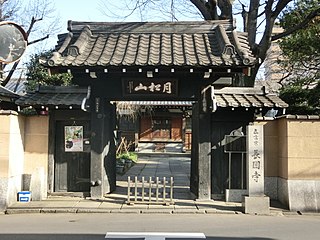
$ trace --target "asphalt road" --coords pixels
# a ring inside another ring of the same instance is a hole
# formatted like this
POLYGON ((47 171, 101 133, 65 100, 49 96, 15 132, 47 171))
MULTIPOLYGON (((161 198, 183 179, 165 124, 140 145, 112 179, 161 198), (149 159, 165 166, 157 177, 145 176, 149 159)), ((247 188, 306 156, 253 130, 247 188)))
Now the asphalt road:
MULTIPOLYGON (((228 214, 221 215, 217 214, 185 214, 174 215, 172 214, 133 214, 21 214, 17 215, 0 215, 0 239, 38 240, 43 239, 47 240, 56 239, 62 240, 105 239, 106 233, 115 232, 140 232, 144 233, 148 232, 175 233, 204 233, 207 239, 217 240, 218 239, 225 240, 230 239, 234 240, 251 239, 270 240, 291 239, 289 240, 302 239, 307 240, 320 239, 320 216, 303 215, 281 216, 259 216, 228 214)), ((161 238, 154 237, 148 239, 160 240, 161 238)))

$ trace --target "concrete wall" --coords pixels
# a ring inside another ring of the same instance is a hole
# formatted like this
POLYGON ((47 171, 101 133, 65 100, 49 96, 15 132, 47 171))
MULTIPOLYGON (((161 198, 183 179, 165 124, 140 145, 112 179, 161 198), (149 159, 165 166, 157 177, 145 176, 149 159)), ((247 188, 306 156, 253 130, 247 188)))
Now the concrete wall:
POLYGON ((265 191, 268 196, 272 199, 278 199, 287 206, 291 211, 320 211, 320 121, 319 117, 295 116, 287 116, 271 121, 259 121, 259 123, 264 125, 265 135, 265 158, 266 170, 265 174, 266 178, 265 191))
POLYGON ((46 197, 48 156, 48 116, 40 116, 24 117, 13 111, 0 111, 0 195, 0 211, 2 211, 9 205, 17 200, 17 193, 22 190, 28 190, 32 191, 32 197, 34 200, 46 197), (24 184, 24 176, 30 176, 28 184, 24 184), (29 189, 23 189, 23 187, 27 188, 29 189))
POLYGON ((32 191, 32 200, 41 200, 47 197, 47 187, 48 165, 48 150, 49 116, 31 116, 25 118, 25 139, 24 168, 23 172, 27 175, 31 175, 30 188, 31 193, 32 191))
POLYGON ((302 211, 315 211, 320 212, 320 120, 312 120, 288 118, 289 119, 282 119, 279 121, 285 121, 288 135, 284 138, 288 139, 285 146, 287 148, 288 170, 287 187, 288 191, 289 207, 291 210, 302 211))
POLYGON ((4 210, 6 206, 16 201, 17 199, 17 193, 21 188, 21 177, 23 172, 24 162, 24 121, 25 117, 20 117, 16 112, 12 111, 0 111, 0 179, 0 211, 4 210))

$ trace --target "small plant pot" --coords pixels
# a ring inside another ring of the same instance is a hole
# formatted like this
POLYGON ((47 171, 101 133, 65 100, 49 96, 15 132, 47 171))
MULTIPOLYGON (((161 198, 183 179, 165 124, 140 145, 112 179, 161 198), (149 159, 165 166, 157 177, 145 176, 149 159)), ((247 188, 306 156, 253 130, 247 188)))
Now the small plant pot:
POLYGON ((122 165, 118 164, 116 166, 116 173, 121 174, 124 172, 124 168, 125 166, 121 164, 122 165))
POLYGON ((126 159, 121 158, 118 160, 119 164, 123 165, 124 164, 125 164, 126 159))
POLYGON ((132 165, 132 161, 130 160, 126 160, 125 163, 126 169, 129 169, 132 165))

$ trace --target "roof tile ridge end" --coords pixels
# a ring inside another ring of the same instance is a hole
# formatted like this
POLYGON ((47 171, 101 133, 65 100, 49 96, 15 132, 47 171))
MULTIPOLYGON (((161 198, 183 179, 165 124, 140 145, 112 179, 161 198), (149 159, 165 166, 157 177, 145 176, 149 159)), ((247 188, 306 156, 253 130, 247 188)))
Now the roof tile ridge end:
POLYGON ((83 27, 81 32, 78 38, 75 43, 70 46, 68 50, 68 55, 75 56, 81 55, 84 51, 89 40, 92 36, 92 33, 90 27, 87 25, 83 27))
POLYGON ((241 57, 244 64, 247 65, 251 64, 253 60, 249 55, 247 51, 244 51, 246 50, 242 48, 239 40, 238 34, 236 30, 233 30, 232 33, 232 37, 234 41, 235 44, 235 48, 237 52, 238 52, 241 57))
POLYGON ((235 55, 235 46, 231 43, 229 38, 224 27, 220 24, 215 28, 215 30, 216 32, 221 39, 223 41, 219 41, 220 49, 222 54, 224 55, 228 55, 232 56, 235 55))
POLYGON ((61 56, 66 49, 70 43, 73 36, 73 33, 71 32, 69 32, 66 37, 60 48, 52 53, 52 57, 51 57, 47 60, 47 64, 50 66, 54 66, 57 62, 58 63, 61 56))

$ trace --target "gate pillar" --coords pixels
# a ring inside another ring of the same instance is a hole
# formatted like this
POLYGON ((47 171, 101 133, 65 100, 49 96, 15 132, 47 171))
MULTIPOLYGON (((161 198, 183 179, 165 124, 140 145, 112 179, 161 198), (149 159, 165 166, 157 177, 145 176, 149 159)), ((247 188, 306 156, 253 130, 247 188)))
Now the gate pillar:
POLYGON ((264 191, 264 136, 263 125, 248 125, 247 128, 247 182, 248 196, 244 196, 243 201, 243 205, 245 213, 254 214, 270 214, 270 200, 268 196, 265 196, 264 191))
POLYGON ((196 195, 197 199, 202 200, 207 200, 211 199, 211 116, 210 112, 201 112, 199 109, 199 103, 196 103, 193 108, 192 117, 192 137, 191 170, 191 175, 190 188, 192 192, 196 195))
POLYGON ((91 110, 91 166, 90 175, 91 185, 91 189, 90 193, 92 198, 103 198, 104 194, 114 191, 116 187, 116 159, 115 154, 116 150, 114 138, 115 114, 115 107, 103 99, 97 97, 94 98, 92 106, 95 106, 91 110))

